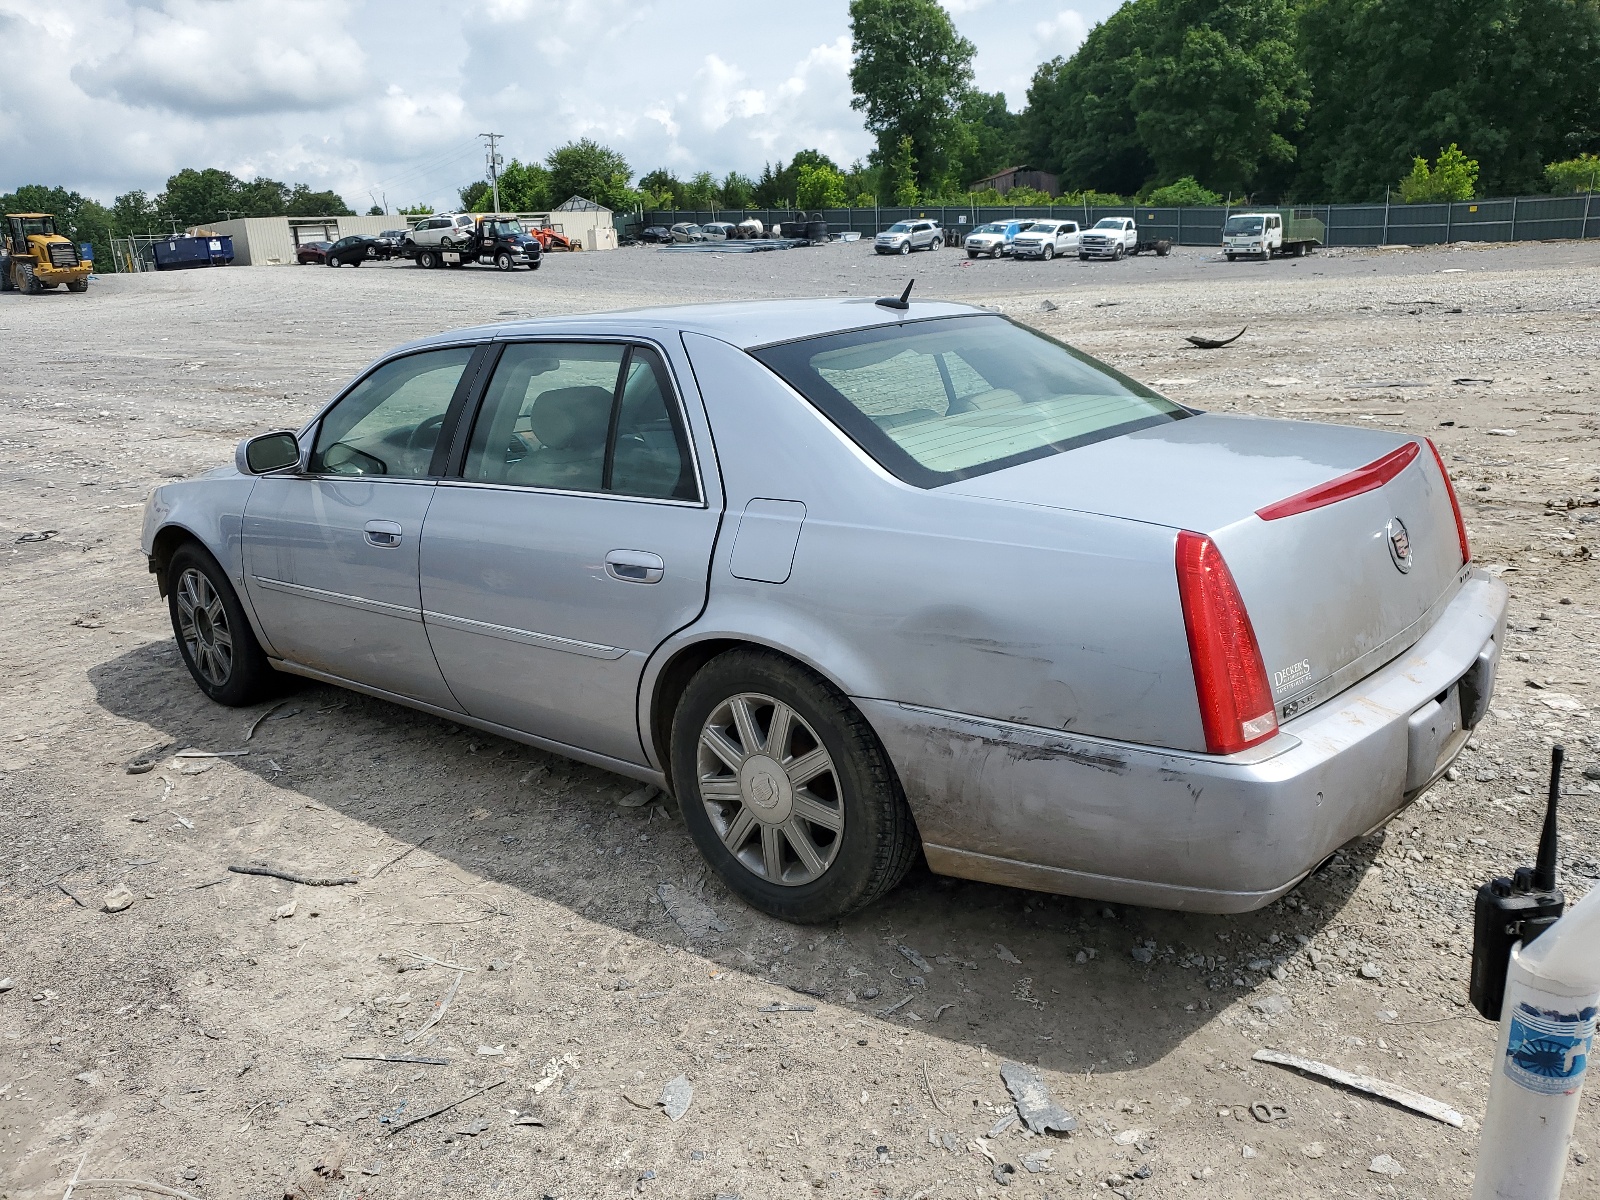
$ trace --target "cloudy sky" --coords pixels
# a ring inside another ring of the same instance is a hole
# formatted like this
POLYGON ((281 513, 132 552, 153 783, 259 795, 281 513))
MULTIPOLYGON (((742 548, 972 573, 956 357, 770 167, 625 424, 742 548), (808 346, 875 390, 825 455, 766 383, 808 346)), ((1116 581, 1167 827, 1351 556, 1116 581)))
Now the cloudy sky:
MULTIPOLYGON (((449 4, 389 0, 0 0, 0 193, 23 183, 63 184, 104 201, 134 187, 153 192, 180 166, 208 167, 337 189, 358 211, 378 202, 448 204, 458 186, 483 173, 482 131, 504 132, 506 158, 536 159, 569 139, 588 135, 623 151, 638 174, 663 165, 683 174, 735 169, 754 175, 765 161, 814 145, 844 163, 866 154, 871 145, 850 105, 847 0, 795 6, 640 0, 467 0, 449 4)), ((1071 49, 1119 0, 943 0, 962 32, 977 45, 976 81, 1020 108, 1035 64, 1071 49)))

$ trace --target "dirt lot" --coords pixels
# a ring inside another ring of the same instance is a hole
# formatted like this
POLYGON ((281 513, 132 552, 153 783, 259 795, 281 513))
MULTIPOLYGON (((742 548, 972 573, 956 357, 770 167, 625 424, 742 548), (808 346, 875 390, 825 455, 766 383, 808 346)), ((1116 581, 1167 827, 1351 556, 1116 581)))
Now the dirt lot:
MULTIPOLYGON (((1600 640, 1600 453, 1600 244, 1531 247, 1342 252, 1301 261, 1229 265, 1197 250, 1115 264, 975 262, 951 252, 880 260, 859 244, 734 258, 639 250, 551 257, 538 274, 262 268, 99 279, 86 296, 0 297, 0 556, 0 1072, 0 1198, 55 1197, 70 1179, 152 1181, 194 1197, 519 1196, 944 1197, 1466 1195, 1495 1032, 1465 1007, 1472 888, 1533 856, 1549 745, 1569 746, 1563 875, 1572 896, 1600 874, 1593 646, 1600 640), (312 685, 270 714, 211 706, 186 677, 136 536, 149 487, 226 462, 241 435, 301 421, 365 360, 402 339, 481 320, 682 300, 896 291, 913 272, 919 293, 991 303, 1197 405, 1385 425, 1436 438, 1457 477, 1478 559, 1512 583, 1512 631, 1493 712, 1448 781, 1371 842, 1349 849, 1280 903, 1238 919, 1121 908, 916 875, 888 900, 832 928, 792 928, 748 912, 707 875, 678 821, 660 806, 620 807, 633 783, 362 697, 312 685), (1464 1131, 1250 1060, 1266 1046, 1402 1082, 1461 1109, 1464 1131), (1033 1063, 1079 1127, 1067 1138, 1006 1129, 1002 1061, 1033 1063), (354 887, 308 887, 225 871, 247 857, 362 875, 354 887), (655 1103, 680 1074, 694 1097, 675 1123, 655 1103), (1195 352, 1183 334, 1249 332, 1227 350, 1195 352), (125 912, 100 911, 119 883, 136 897, 125 912), (446 1059, 442 1065, 347 1059, 360 1054, 446 1059), (470 1095, 454 1109, 397 1132, 404 1121, 470 1095), (174 759, 183 747, 248 756, 174 759), (157 757, 147 774, 124 770, 143 751, 157 757), (413 1036, 447 994, 444 1019, 413 1036)), ((1581 1114, 1564 1195, 1600 1197, 1600 1119, 1592 1090, 1581 1114)), ((133 1187, 93 1183, 81 1195, 137 1195, 133 1187)))

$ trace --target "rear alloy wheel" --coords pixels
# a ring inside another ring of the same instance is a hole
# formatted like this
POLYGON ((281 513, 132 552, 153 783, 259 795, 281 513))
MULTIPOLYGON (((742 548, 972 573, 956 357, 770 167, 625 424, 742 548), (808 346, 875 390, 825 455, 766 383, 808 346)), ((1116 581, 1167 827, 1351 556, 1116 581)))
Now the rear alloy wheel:
POLYGON ((166 570, 169 611, 180 652, 196 684, 210 699, 232 707, 251 705, 281 690, 285 679, 272 669, 254 634, 234 591, 217 562, 199 546, 191 542, 176 550, 166 570))
POLYGON ((497 269, 504 272, 512 271, 514 264, 512 259, 508 252, 502 251, 497 253, 494 259, 494 264, 497 269))
POLYGON ((728 886, 756 908, 787 922, 814 923, 834 919, 875 900, 897 885, 915 858, 918 842, 910 812, 883 747, 859 711, 841 693, 791 660, 767 650, 731 650, 708 663, 687 687, 675 715, 672 737, 673 779, 685 822, 699 849, 728 886))

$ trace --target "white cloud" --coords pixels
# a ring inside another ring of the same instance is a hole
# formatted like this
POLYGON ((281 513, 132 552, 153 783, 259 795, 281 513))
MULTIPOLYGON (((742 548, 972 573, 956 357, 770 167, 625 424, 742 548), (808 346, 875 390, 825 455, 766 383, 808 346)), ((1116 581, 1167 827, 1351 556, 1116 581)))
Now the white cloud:
POLYGON ((346 6, 307 0, 166 0, 160 9, 133 7, 119 21, 117 43, 75 67, 72 77, 88 94, 119 99, 135 107, 158 108, 200 117, 325 109, 355 97, 363 90, 365 58, 362 48, 343 26, 346 6))
MULTIPOLYGON (((453 5, 421 0, 0 0, 0 43, 7 53, 0 83, 0 192, 26 182, 60 183, 105 200, 134 187, 156 192, 175 169, 210 166, 338 190, 353 206, 366 207, 369 191, 387 192, 390 202, 451 203, 457 188, 482 173, 481 131, 502 132, 506 156, 535 161, 572 137, 591 136, 620 150, 639 174, 654 168, 758 174, 762 164, 814 146, 844 164, 867 155, 873 143, 850 105, 848 0, 827 0, 806 10, 804 27, 725 14, 697 0, 471 0, 453 5)), ((1057 11, 1027 0, 943 0, 975 45, 977 82, 1019 108, 1036 63, 1069 49, 1119 0, 1088 0, 1086 7, 1057 11)))

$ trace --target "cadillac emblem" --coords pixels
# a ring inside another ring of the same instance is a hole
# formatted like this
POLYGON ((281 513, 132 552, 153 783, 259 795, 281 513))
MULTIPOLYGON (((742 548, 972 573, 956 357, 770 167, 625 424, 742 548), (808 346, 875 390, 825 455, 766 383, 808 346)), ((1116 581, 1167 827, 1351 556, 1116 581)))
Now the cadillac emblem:
POLYGON ((1403 573, 1409 572, 1413 564, 1412 549, 1408 531, 1402 521, 1397 517, 1391 519, 1386 528, 1387 541, 1391 558, 1397 569, 1403 573))

